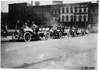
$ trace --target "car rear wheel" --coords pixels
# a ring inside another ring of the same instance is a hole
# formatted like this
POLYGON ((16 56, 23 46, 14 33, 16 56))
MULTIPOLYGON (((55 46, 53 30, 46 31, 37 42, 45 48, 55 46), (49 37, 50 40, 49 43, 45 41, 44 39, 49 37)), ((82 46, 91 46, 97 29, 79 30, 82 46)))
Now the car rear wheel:
POLYGON ((32 39, 31 34, 30 32, 25 32, 23 38, 24 36, 24 41, 27 42, 31 41, 31 37, 32 39))

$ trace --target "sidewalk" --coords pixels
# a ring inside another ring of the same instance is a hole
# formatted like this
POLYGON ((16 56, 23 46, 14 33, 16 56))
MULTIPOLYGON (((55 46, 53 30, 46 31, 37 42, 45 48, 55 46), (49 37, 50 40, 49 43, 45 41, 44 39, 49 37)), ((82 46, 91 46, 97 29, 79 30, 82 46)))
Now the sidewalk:
POLYGON ((12 37, 10 36, 5 37, 1 36, 1 42, 6 41, 12 40, 12 37))

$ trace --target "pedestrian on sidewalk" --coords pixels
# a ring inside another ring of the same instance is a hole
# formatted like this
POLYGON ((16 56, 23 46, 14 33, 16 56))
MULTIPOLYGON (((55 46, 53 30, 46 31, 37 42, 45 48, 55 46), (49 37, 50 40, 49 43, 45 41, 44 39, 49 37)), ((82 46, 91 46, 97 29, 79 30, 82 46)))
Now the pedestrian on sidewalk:
POLYGON ((7 32, 8 28, 7 23, 5 23, 3 31, 4 35, 4 37, 7 37, 7 32))

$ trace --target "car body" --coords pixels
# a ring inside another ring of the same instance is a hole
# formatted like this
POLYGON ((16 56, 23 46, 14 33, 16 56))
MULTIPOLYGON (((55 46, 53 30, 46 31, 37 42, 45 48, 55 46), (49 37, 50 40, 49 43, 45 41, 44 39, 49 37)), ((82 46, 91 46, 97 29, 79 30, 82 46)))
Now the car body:
POLYGON ((67 31, 66 33, 65 28, 59 27, 57 27, 57 29, 50 30, 50 36, 53 37, 57 37, 61 38, 62 36, 66 36, 67 35, 67 31))
POLYGON ((49 36, 48 32, 41 30, 40 32, 39 28, 35 28, 34 31, 32 28, 28 27, 24 28, 23 28, 18 31, 15 31, 15 33, 13 33, 12 37, 13 41, 14 39, 21 40, 22 39, 26 42, 31 40, 32 39, 37 39, 45 37, 46 41, 47 40, 49 36))

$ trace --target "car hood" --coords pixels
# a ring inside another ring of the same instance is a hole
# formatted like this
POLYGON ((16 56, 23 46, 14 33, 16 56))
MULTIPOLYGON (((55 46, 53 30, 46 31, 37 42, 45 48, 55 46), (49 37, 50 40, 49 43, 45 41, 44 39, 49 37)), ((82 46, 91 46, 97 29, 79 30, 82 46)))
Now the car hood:
POLYGON ((27 27, 23 29, 25 33, 27 31, 33 32, 33 30, 31 28, 27 27))

